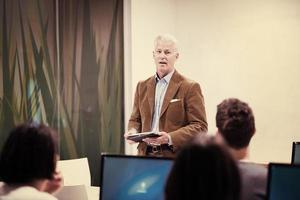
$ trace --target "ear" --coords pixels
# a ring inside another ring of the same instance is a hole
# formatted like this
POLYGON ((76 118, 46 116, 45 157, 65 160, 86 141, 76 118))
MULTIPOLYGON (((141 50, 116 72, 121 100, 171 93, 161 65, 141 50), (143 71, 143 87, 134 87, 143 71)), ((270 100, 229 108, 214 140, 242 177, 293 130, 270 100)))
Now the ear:
POLYGON ((176 59, 180 58, 179 57, 179 53, 176 53, 176 59))
POLYGON ((155 56, 154 53, 155 55, 154 51, 152 51, 153 55, 153 58, 155 58, 155 56))

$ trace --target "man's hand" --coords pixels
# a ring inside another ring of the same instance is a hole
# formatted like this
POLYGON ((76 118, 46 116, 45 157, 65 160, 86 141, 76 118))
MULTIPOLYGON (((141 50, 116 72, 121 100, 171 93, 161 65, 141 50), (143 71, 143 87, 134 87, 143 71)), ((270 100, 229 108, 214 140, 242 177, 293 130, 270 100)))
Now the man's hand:
POLYGON ((128 139, 128 136, 131 134, 137 133, 136 129, 130 129, 128 132, 124 133, 124 137, 126 141, 130 144, 134 144, 137 143, 133 141, 128 139))
POLYGON ((47 180, 46 184, 45 189, 44 191, 49 193, 51 194, 55 192, 61 188, 63 184, 63 177, 61 173, 62 172, 55 172, 52 179, 47 180))
POLYGON ((168 133, 164 132, 159 132, 159 134, 160 136, 156 138, 147 138, 143 139, 143 141, 150 145, 155 145, 168 144, 169 142, 169 137, 168 133))

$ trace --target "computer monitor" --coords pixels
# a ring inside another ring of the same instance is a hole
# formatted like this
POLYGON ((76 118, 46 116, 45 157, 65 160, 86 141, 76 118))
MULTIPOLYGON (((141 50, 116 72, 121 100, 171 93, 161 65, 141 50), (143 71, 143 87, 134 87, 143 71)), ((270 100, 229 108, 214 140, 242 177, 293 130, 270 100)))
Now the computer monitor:
POLYGON ((300 166, 298 165, 283 164, 273 163, 269 163, 268 179, 267 196, 267 200, 299 200, 300 198, 300 191, 299 187, 300 175, 300 166))
POLYGON ((101 163, 100 198, 102 200, 164 200, 164 186, 173 163, 172 159, 157 157, 127 156, 129 155, 117 155, 101 154, 101 163))
POLYGON ((291 160, 292 164, 300 164, 300 142, 293 142, 292 151, 292 158, 291 160))

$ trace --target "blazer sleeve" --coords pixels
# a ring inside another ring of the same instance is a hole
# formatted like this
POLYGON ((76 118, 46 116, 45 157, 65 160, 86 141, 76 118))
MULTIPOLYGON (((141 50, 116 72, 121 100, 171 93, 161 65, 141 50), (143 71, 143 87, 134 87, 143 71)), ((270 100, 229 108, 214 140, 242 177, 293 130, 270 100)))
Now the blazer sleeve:
POLYGON ((141 121, 140 106, 139 100, 140 102, 140 97, 139 90, 141 82, 140 84, 140 81, 137 85, 135 93, 134 102, 132 111, 128 124, 128 131, 129 131, 135 128, 136 132, 141 132, 142 126, 141 121))
POLYGON ((173 145, 175 151, 197 134, 207 132, 207 124, 204 100, 200 86, 197 82, 192 82, 185 95, 185 103, 187 120, 186 125, 174 131, 169 133, 171 137, 173 145))

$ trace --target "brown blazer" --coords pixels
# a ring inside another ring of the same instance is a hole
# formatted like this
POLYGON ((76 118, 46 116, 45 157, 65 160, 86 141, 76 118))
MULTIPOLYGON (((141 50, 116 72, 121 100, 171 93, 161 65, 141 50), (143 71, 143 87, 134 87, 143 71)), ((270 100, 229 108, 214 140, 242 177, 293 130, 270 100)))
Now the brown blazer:
MULTIPOLYGON (((187 141, 191 139, 196 134, 207 131, 207 123, 203 97, 200 86, 198 83, 184 77, 175 70, 175 71, 170 81, 166 92, 161 110, 159 122, 159 131, 164 131, 170 134, 175 153, 187 141)), ((154 111, 155 92, 156 81, 154 75, 146 80, 139 82, 136 89, 132 114, 129 120, 128 130, 135 128, 137 132, 142 132, 151 131, 151 124, 154 111)), ((146 147, 146 143, 141 142, 138 146, 139 155, 145 155, 146 147)))

